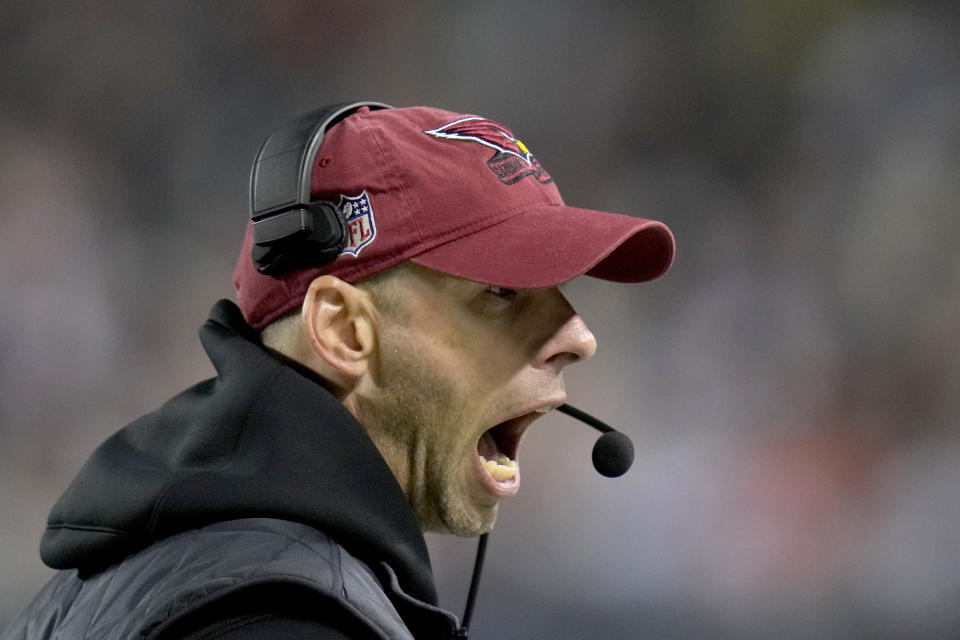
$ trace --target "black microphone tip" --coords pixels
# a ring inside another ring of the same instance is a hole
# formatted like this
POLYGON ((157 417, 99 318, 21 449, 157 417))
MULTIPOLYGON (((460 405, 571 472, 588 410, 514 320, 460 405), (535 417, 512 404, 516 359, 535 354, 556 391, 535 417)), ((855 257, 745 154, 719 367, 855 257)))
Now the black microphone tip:
POLYGON ((592 453, 592 458, 595 469, 602 475, 613 478, 624 474, 631 468, 634 458, 634 448, 631 439, 621 432, 612 431, 603 434, 595 443, 592 453))

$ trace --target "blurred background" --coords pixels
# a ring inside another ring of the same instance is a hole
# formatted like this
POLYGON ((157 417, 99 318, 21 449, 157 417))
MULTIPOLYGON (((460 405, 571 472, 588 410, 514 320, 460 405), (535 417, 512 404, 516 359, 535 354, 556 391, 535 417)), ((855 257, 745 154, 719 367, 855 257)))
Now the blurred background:
MULTIPOLYGON (((960 19, 954 3, 857 1, 457 2, 296 1, 43 3, 6 0, 0 9, 0 292, 0 627, 4 626, 52 573, 38 559, 37 545, 50 507, 99 441, 181 389, 213 373, 195 334, 215 299, 234 296, 230 278, 246 221, 249 165, 265 133, 295 115, 331 102, 370 98, 401 106, 426 104, 501 120, 532 148, 571 204, 662 219, 675 231, 679 251, 674 267, 662 280, 634 287, 578 279, 568 292, 600 340, 597 358, 568 371, 569 401, 628 431, 638 448, 635 467, 618 481, 599 477, 590 466, 591 431, 557 413, 540 420, 524 443, 524 491, 504 505, 490 547, 474 623, 474 638, 955 638, 960 636, 960 179, 960 19)), ((428 537, 443 604, 460 613, 472 567, 473 540, 428 537)))

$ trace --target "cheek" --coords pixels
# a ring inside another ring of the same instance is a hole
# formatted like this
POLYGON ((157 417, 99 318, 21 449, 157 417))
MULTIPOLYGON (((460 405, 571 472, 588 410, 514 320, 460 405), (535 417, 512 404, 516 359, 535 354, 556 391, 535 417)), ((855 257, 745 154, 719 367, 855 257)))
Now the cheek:
POLYGON ((524 336, 503 332, 493 335, 486 332, 474 332, 473 337, 467 337, 455 347, 460 363, 458 368, 473 391, 486 390, 505 384, 530 360, 533 341, 524 336))

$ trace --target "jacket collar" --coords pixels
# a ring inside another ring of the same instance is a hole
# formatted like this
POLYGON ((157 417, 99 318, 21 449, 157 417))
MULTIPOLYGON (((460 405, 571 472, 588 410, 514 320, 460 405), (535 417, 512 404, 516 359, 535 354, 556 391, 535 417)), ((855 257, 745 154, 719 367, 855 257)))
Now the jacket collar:
POLYGON ((99 447, 52 511, 40 548, 44 561, 55 568, 80 568, 83 572, 100 569, 161 538, 220 521, 252 517, 270 517, 302 522, 323 531, 353 554, 374 567, 384 562, 395 570, 403 591, 433 606, 437 601, 426 544, 405 495, 365 431, 341 403, 316 381, 265 351, 233 302, 219 301, 199 334, 218 375, 183 392, 155 411, 127 426, 99 447))

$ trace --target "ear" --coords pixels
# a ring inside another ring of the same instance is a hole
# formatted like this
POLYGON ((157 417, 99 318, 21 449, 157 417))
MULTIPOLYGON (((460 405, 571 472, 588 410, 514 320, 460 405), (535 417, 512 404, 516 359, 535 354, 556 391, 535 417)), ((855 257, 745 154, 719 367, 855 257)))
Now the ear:
POLYGON ((369 370, 376 339, 373 309, 367 293, 333 276, 325 275, 313 280, 308 288, 302 308, 302 320, 305 333, 312 350, 326 365, 322 374, 338 387, 344 390, 350 390, 369 370))

